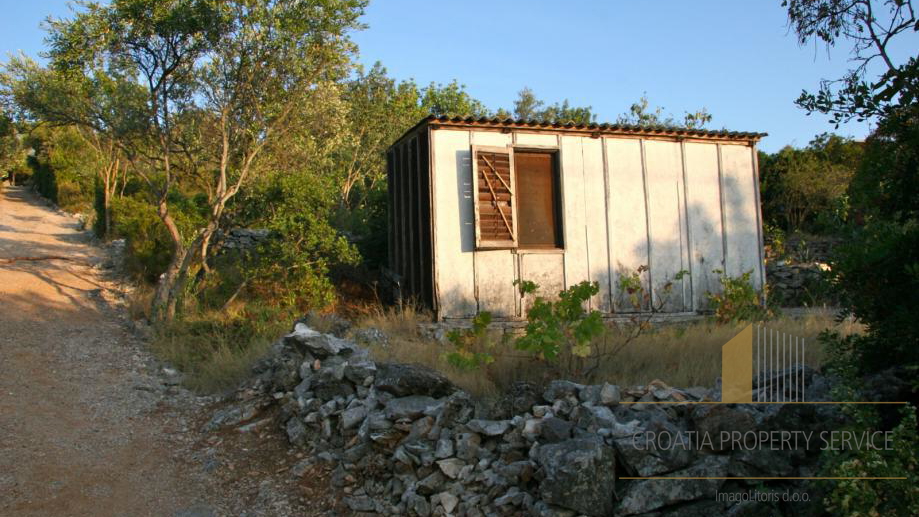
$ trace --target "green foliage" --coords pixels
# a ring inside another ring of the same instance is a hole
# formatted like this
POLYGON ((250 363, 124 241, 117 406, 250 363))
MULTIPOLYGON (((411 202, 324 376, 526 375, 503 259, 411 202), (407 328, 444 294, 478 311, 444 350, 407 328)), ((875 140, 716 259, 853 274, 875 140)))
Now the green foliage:
POLYGON ((919 198, 916 194, 919 189, 919 103, 889 109, 884 118, 880 120, 874 132, 866 139, 864 157, 853 178, 849 194, 853 213, 858 222, 868 222, 874 220, 883 220, 901 223, 919 218, 919 198))
POLYGON ((169 237, 154 209, 150 204, 132 197, 126 197, 114 200, 111 207, 112 213, 113 235, 126 240, 124 267, 128 272, 151 283, 157 280, 171 260, 173 251, 169 237))
MULTIPOLYGON (((893 446, 892 450, 860 448, 843 452, 830 451, 825 456, 827 463, 823 475, 830 477, 905 477, 905 480, 881 480, 868 482, 857 480, 843 480, 833 483, 824 501, 827 511, 837 515, 862 516, 903 515, 919 515, 919 435, 916 430, 916 410, 911 406, 906 406, 900 411, 901 422, 892 429, 891 442, 893 446)), ((855 422, 848 430, 858 433, 878 429, 878 421, 871 408, 856 406, 848 412, 855 413, 855 422)))
POLYGON ((32 171, 33 184, 39 193, 65 210, 74 213, 90 213, 93 199, 94 169, 99 165, 99 156, 77 129, 70 126, 51 128, 43 128, 33 131, 27 143, 36 150, 35 155, 28 157, 27 162, 32 171))
POLYGON ((538 295, 538 284, 525 280, 516 282, 523 303, 528 296, 527 323, 524 334, 515 341, 515 348, 526 352, 551 370, 554 378, 561 376, 581 382, 594 382, 603 363, 609 361, 651 328, 650 319, 653 313, 660 310, 668 303, 674 281, 679 281, 689 274, 685 271, 678 272, 673 280, 664 282, 653 297, 645 288, 641 276, 649 269, 642 265, 635 271, 621 275, 617 286, 619 299, 627 301, 635 311, 619 322, 605 323, 599 310, 586 310, 589 299, 599 293, 599 285, 595 282, 581 282, 559 293, 557 301, 550 301, 538 295))
POLYGON ((432 83, 423 89, 421 97, 421 106, 428 113, 436 115, 467 116, 478 117, 489 116, 490 112, 483 103, 473 97, 466 91, 465 86, 454 80, 447 85, 432 83))
MULTIPOLYGON (((824 451, 821 456, 821 477, 905 477, 905 480, 879 480, 868 482, 853 480, 835 481, 828 485, 824 503, 828 511, 837 515, 870 516, 891 515, 919 515, 919 435, 917 431, 916 408, 908 404, 897 411, 887 411, 887 424, 878 405, 842 405, 841 409, 847 420, 845 427, 839 430, 860 434, 870 432, 891 430, 890 449, 873 450, 867 447, 824 451)), ((859 364, 861 352, 870 336, 862 335, 841 336, 827 330, 820 337, 828 356, 826 367, 836 381, 832 393, 832 400, 865 400, 860 392, 863 367, 859 364)), ((915 379, 917 370, 907 373, 915 379)), ((893 361, 887 366, 898 364, 893 361)))
MULTIPOLYGON (((447 332, 447 340, 454 346, 455 350, 444 354, 446 361, 451 365, 462 370, 471 370, 478 369, 494 362, 495 356, 487 350, 494 348, 494 343, 489 339, 487 328, 492 320, 492 314, 486 311, 482 311, 473 318, 471 328, 465 329, 455 329, 447 332)), ((506 343, 507 338, 503 338, 506 343)))
POLYGON ((837 257, 831 263, 834 284, 840 292, 845 307, 867 327, 868 334, 856 343, 854 360, 864 372, 876 371, 892 364, 919 365, 919 318, 915 318, 919 304, 919 221, 913 219, 903 223, 879 220, 853 230, 837 251, 837 257))
MULTIPOLYGON (((134 276, 148 282, 155 283, 171 261, 174 253, 174 246, 153 205, 139 198, 126 196, 113 199, 111 208, 112 214, 112 236, 116 238, 124 238, 126 242, 125 253, 125 270, 134 276)), ((187 231, 201 222, 203 210, 192 200, 178 194, 173 194, 170 200, 176 223, 183 230, 187 231)))
MULTIPOLYGON (((518 94, 518 98, 514 103, 514 117, 523 120, 536 120, 554 123, 563 123, 572 122, 582 124, 588 124, 596 121, 596 117, 590 106, 580 107, 571 106, 566 98, 563 102, 547 106, 545 102, 538 99, 530 88, 524 87, 518 94)), ((503 111, 498 115, 506 119, 503 115, 510 115, 503 111)))
POLYGON ((334 218, 336 227, 354 237, 366 267, 372 270, 384 264, 387 259, 387 194, 385 152, 393 142, 427 113, 421 102, 421 93, 413 81, 397 81, 387 75, 387 71, 379 62, 368 71, 358 70, 356 76, 345 84, 342 96, 346 122, 332 149, 328 167, 338 184, 340 199, 334 218))
POLYGON ((259 246, 248 265, 245 275, 248 280, 250 292, 285 307, 296 307, 303 311, 327 306, 334 301, 334 291, 329 275, 331 268, 342 265, 354 265, 360 260, 356 250, 330 223, 335 201, 334 187, 327 182, 304 173, 277 172, 259 181, 242 197, 237 200, 235 221, 243 226, 268 229, 273 237, 259 246))
POLYGON ((639 310, 650 305, 650 293, 646 292, 641 276, 645 272, 649 269, 647 266, 643 265, 638 267, 636 271, 627 272, 626 274, 620 274, 618 279, 617 288, 620 297, 626 297, 628 302, 634 309, 639 310))
POLYGON ((919 365, 919 320, 915 316, 919 303, 919 200, 915 193, 919 184, 919 64, 914 56, 898 62, 887 52, 888 46, 919 30, 911 2, 859 2, 844 4, 827 0, 817 2, 787 0, 788 15, 801 42, 816 40, 831 45, 850 44, 854 60, 858 65, 838 81, 823 82, 816 94, 804 92, 796 102, 807 111, 831 114, 836 121, 875 119, 878 127, 866 141, 863 155, 848 190, 849 216, 844 242, 831 264, 833 281, 847 310, 868 328, 864 336, 834 342, 846 349, 845 360, 864 375, 898 364, 915 371, 919 365), (887 67, 876 77, 868 77, 867 62, 877 57, 887 67))
MULTIPOLYGON (((516 348, 533 354, 547 361, 553 361, 565 350, 578 357, 586 357, 591 354, 590 342, 604 332, 602 316, 600 312, 595 310, 588 311, 584 309, 585 302, 599 291, 599 283, 584 281, 560 292, 557 301, 551 301, 536 295, 527 311, 527 324, 525 328, 525 334, 516 341, 516 348)), ((519 287, 521 296, 535 293, 538 287, 534 282, 515 282, 519 287)))
POLYGON ((867 327, 867 334, 851 342, 852 360, 863 373, 875 372, 893 363, 915 368, 919 363, 919 320, 915 316, 919 303, 919 199, 915 194, 919 184, 919 107, 913 105, 891 108, 874 133, 866 140, 864 157, 850 187, 853 217, 844 239, 831 263, 831 278, 845 308, 867 327))
MULTIPOLYGON (((347 77, 355 48, 348 33, 362 27, 358 20, 366 4, 364 0, 274 0, 269 2, 192 0, 115 0, 109 3, 84 3, 70 19, 48 21, 52 80, 72 78, 61 91, 102 91, 102 98, 114 101, 119 97, 112 92, 140 93, 128 107, 116 122, 94 115, 113 103, 89 102, 90 110, 66 110, 70 122, 103 135, 129 155, 148 187, 144 200, 155 206, 175 250, 154 297, 154 319, 169 319, 175 316, 177 302, 203 260, 206 243, 224 221, 224 208, 255 176, 274 170, 267 164, 300 155, 338 128, 325 117, 331 113, 340 120, 339 82, 347 77), (179 216, 171 213, 175 191, 206 201, 205 217, 186 228, 171 222, 179 216), (98 77, 112 79, 106 83, 115 86, 140 85, 139 89, 91 88, 98 77)), ((33 109, 33 113, 46 117, 54 109, 33 109)), ((34 103, 45 108, 56 105, 47 99, 34 103)), ((40 95, 40 89, 24 89, 40 95)))
POLYGON ((823 233, 838 233, 849 218, 849 186, 863 154, 863 145, 850 139, 826 133, 814 138, 806 148, 798 149, 788 146, 771 155, 763 153, 759 155, 760 178, 764 220, 768 223, 791 232, 805 230, 823 233))
POLYGON ((707 292, 706 296, 710 305, 714 311, 714 318, 717 322, 722 324, 740 321, 762 321, 771 316, 771 311, 761 304, 761 293, 754 288, 751 282, 752 270, 748 271, 737 277, 726 275, 721 269, 717 269, 712 272, 718 274, 722 289, 721 293, 707 292))
POLYGON ((911 0, 844 2, 837 0, 783 0, 783 6, 787 7, 788 18, 802 45, 813 41, 832 46, 845 43, 850 45, 851 60, 856 65, 837 80, 822 80, 817 93, 803 91, 795 103, 809 112, 818 112, 831 115, 836 124, 854 119, 861 121, 886 115, 893 106, 915 104, 919 99, 919 58, 908 54, 892 53, 888 49, 904 43, 909 46, 910 37, 919 31, 919 25, 911 0), (877 78, 868 77, 868 72, 875 69, 867 66, 872 60, 881 63, 881 72, 877 78))
POLYGON ((57 190, 56 177, 47 162, 41 161, 35 156, 28 156, 27 163, 31 170, 31 174, 33 185, 39 194, 49 200, 56 203, 57 199, 57 190))
POLYGON ((770 255, 779 258, 785 257, 788 252, 787 247, 787 237, 786 233, 782 228, 764 221, 763 228, 764 240, 771 250, 770 255))
POLYGON ((92 229, 96 237, 103 238, 109 234, 109 229, 106 225, 106 209, 104 201, 104 186, 97 176, 94 182, 93 212, 94 214, 92 229))
POLYGON ((13 173, 19 177, 20 171, 26 168, 26 154, 24 146, 22 144, 22 139, 11 116, 3 106, 0 106, 0 182, 9 177, 11 182, 13 173))

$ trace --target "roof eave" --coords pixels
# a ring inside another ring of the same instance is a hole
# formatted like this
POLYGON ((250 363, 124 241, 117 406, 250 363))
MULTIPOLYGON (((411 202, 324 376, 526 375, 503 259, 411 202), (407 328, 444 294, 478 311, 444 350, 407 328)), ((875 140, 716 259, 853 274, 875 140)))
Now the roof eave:
POLYGON ((585 124, 572 122, 564 123, 528 120, 505 119, 482 117, 478 118, 468 117, 428 115, 408 130, 393 143, 391 147, 397 145, 407 136, 427 125, 434 127, 479 127, 532 130, 539 131, 558 131, 589 134, 593 136, 612 135, 647 136, 660 136, 681 139, 699 139, 717 141, 735 141, 755 143, 769 134, 757 132, 747 132, 720 130, 709 130, 678 128, 661 126, 649 127, 622 124, 598 123, 585 124))

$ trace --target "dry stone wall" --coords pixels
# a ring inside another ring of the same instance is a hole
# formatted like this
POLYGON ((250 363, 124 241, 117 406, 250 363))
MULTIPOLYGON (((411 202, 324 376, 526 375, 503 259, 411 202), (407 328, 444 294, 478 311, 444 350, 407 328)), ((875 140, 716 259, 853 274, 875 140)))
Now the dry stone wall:
MULTIPOLYGON (((280 422, 292 446, 308 449, 314 458, 335 464, 331 482, 347 494, 344 502, 354 515, 473 516, 577 516, 777 515, 794 513, 778 503, 732 503, 716 500, 716 492, 743 492, 759 481, 732 480, 625 480, 621 478, 659 476, 691 477, 812 476, 817 451, 734 450, 717 440, 699 447, 645 447, 648 433, 691 441, 703 431, 718 437, 722 431, 762 431, 814 427, 839 418, 832 406, 788 405, 720 405, 691 403, 718 399, 717 390, 673 388, 657 381, 648 386, 583 385, 559 380, 538 391, 531 385, 517 385, 497 405, 485 407, 434 370, 412 365, 376 363, 366 349, 349 340, 324 334, 299 323, 256 368, 257 376, 246 392, 263 394, 261 398, 222 410, 208 424, 210 429, 243 424, 266 399, 280 405, 280 422), (636 402, 675 402, 679 404, 632 404, 636 402)), ((816 489, 797 482, 771 482, 758 489, 799 491, 816 489)), ((813 382, 814 390, 825 390, 825 382, 813 382)), ((807 393, 811 401, 823 396, 822 392, 807 393)))

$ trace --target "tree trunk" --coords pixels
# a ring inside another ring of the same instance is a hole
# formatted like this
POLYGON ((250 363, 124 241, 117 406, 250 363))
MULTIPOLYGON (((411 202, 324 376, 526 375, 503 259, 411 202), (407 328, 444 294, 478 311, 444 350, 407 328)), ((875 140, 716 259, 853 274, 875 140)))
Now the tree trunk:
POLYGON ((212 221, 201 231, 190 245, 186 247, 182 246, 176 248, 175 256, 158 284, 154 299, 153 320, 157 322, 170 321, 175 317, 179 303, 186 289, 190 275, 190 271, 198 259, 202 260, 207 245, 217 228, 217 224, 212 221))
POLYGON ((155 291, 151 309, 151 319, 155 322, 171 321, 175 315, 175 304, 170 304, 170 299, 174 297, 175 286, 178 279, 181 267, 186 260, 188 249, 183 243, 182 236, 168 211, 168 206, 164 196, 158 203, 158 215, 165 226, 170 237, 173 242, 174 252, 172 260, 160 278, 155 291))
POLYGON ((112 231, 111 224, 111 219, 110 196, 109 189, 105 189, 103 202, 104 222, 104 233, 102 237, 107 241, 112 231))
POLYGON ((104 172, 103 183, 103 234, 100 236, 106 241, 111 233, 110 200, 110 196, 112 172, 114 164, 109 164, 108 169, 104 172))

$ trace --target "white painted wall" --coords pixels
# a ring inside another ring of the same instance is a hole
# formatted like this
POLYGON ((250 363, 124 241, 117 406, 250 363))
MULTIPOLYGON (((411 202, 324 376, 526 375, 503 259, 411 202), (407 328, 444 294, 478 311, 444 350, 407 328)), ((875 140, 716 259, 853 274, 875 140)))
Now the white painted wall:
POLYGON ((688 278, 678 282, 676 278, 681 271, 688 270, 687 236, 682 223, 685 217, 683 189, 681 148, 679 142, 647 140, 643 142, 645 157, 645 182, 647 191, 650 252, 650 272, 652 291, 652 302, 655 309, 660 308, 665 312, 681 312, 691 308, 684 305, 684 294, 687 289, 688 278))
MULTIPOLYGON (((608 241, 610 249, 610 272, 612 280, 612 305, 616 312, 630 312, 634 309, 628 300, 617 288, 624 276, 628 276, 641 266, 648 264, 648 246, 641 141, 636 139, 618 139, 604 138, 608 179, 608 241)), ((642 276, 643 286, 647 289, 649 275, 645 272, 642 276)))
MULTIPOLYGON (((717 292, 721 286, 713 269, 724 269, 733 276, 752 269, 754 286, 763 286, 756 185, 751 145, 690 142, 532 133, 439 129, 432 131, 436 295, 441 318, 467 318, 484 309, 501 318, 521 317, 526 311, 512 282, 520 278, 537 282, 548 296, 583 280, 598 281, 601 292, 590 300, 591 307, 605 313, 633 311, 631 305, 617 294, 618 279, 644 265, 652 267, 641 279, 662 296, 665 283, 674 282, 663 310, 677 312, 705 309, 707 291, 717 292), (475 250, 470 145, 557 147, 560 153, 564 251, 475 250), (673 279, 680 270, 691 272, 682 282, 673 279)), ((656 297, 655 306, 665 299, 656 297)))
POLYGON ((753 187, 755 183, 753 168, 753 155, 750 148, 744 147, 721 145, 721 149, 723 202, 726 246, 725 263, 725 272, 731 276, 738 276, 749 270, 754 270, 753 281, 757 288, 762 288, 762 278, 755 274, 760 267, 761 249, 759 243, 758 209, 756 203, 756 192, 753 187))
POLYGON ((692 295, 696 310, 708 308, 708 303, 705 293, 720 291, 719 277, 713 270, 723 270, 724 264, 722 224, 720 202, 721 195, 719 177, 718 149, 716 145, 693 143, 684 143, 686 170, 686 195, 687 217, 689 224, 689 245, 691 257, 690 266, 692 295))

